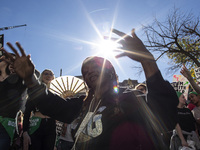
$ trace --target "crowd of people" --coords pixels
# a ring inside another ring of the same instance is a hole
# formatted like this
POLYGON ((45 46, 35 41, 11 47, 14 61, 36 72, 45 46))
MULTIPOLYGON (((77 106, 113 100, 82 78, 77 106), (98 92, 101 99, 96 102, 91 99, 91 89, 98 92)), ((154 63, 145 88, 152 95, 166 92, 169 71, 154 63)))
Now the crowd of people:
POLYGON ((38 78, 37 72, 30 56, 26 54, 20 43, 15 42, 20 52, 10 43, 6 43, 13 52, 10 53, 2 47, 3 55, 0 59, 0 88, 1 92, 0 97, 0 149, 8 150, 12 148, 13 142, 16 136, 20 136, 23 144, 17 149, 32 150, 66 150, 70 149, 75 150, 148 150, 162 150, 186 148, 193 148, 200 149, 199 135, 200 119, 199 115, 200 99, 200 87, 196 84, 187 68, 184 65, 181 73, 187 78, 194 90, 189 93, 189 99, 196 106, 191 110, 186 107, 186 100, 182 93, 176 92, 169 82, 164 80, 153 56, 146 48, 143 43, 137 36, 134 29, 130 36, 115 29, 111 30, 122 39, 119 42, 124 50, 121 54, 117 55, 115 58, 126 57, 134 61, 140 62, 144 70, 146 78, 145 84, 140 84, 133 90, 127 91, 119 87, 118 79, 114 68, 110 61, 104 58, 96 56, 90 56, 83 61, 81 69, 82 76, 87 86, 86 95, 64 99, 48 90, 50 82, 55 78, 52 70, 45 69, 38 78), (17 134, 15 134, 16 120, 15 116, 22 106, 21 95, 25 92, 27 96, 23 120, 23 129, 17 134), (56 121, 63 122, 63 130, 59 138, 56 138, 56 121), (173 130, 173 135, 163 133, 171 133, 173 130))

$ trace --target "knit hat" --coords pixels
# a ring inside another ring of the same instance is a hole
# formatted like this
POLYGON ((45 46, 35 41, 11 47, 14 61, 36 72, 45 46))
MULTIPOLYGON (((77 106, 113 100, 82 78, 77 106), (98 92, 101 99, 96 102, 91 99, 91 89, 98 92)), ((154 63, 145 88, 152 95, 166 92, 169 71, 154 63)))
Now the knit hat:
POLYGON ((188 93, 191 94, 195 94, 196 96, 199 95, 197 92, 191 91, 193 92, 188 93))
POLYGON ((183 93, 177 91, 176 93, 178 97, 179 98, 183 93))

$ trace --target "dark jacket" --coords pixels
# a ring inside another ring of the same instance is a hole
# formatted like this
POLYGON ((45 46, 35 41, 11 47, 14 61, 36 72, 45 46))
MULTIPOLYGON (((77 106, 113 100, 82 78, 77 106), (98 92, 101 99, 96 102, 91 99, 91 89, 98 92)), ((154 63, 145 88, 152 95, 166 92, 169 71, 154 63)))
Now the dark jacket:
POLYGON ((14 118, 16 117, 16 113, 21 109, 23 101, 22 100, 22 94, 25 90, 25 87, 22 82, 22 78, 21 80, 16 74, 12 74, 6 79, 2 82, 0 82, 0 116, 12 118, 14 118))
MULTIPOLYGON (((161 133, 167 132, 173 129, 177 123, 176 118, 176 108, 178 104, 178 99, 176 93, 170 83, 164 80, 159 71, 156 74, 147 80, 147 89, 148 87, 147 101, 139 97, 133 92, 128 92, 124 93, 121 89, 117 96, 113 96, 113 94, 108 92, 104 95, 95 115, 92 118, 87 124, 83 132, 79 135, 79 139, 76 145, 76 149, 95 150, 109 149, 113 150, 136 149, 148 150, 163 149, 169 149, 168 145, 163 142, 167 139, 161 139, 161 133)), ((66 122, 72 119, 74 113, 78 111, 77 107, 64 100, 59 100, 58 96, 38 92, 40 88, 35 86, 33 89, 29 89, 29 93, 32 93, 32 99, 31 99, 44 115, 47 115, 57 120, 61 121, 66 122), (33 93, 38 93, 43 96, 36 96, 33 93), (68 116, 71 115, 71 118, 68 116)), ((87 113, 82 113, 85 114, 81 116, 79 126, 84 118, 87 113)))

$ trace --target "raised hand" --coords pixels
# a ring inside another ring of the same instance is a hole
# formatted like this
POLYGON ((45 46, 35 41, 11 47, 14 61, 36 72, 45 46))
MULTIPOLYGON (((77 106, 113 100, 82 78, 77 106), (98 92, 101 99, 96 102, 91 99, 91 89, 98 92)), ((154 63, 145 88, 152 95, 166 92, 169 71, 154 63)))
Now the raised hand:
POLYGON ((192 78, 190 71, 188 70, 184 64, 183 65, 180 72, 183 76, 187 78, 188 80, 192 78))
POLYGON ((191 85, 194 90, 199 94, 200 94, 200 89, 199 85, 195 82, 190 72, 186 67, 184 64, 183 65, 180 72, 183 76, 187 78, 191 85))
POLYGON ((125 56, 127 56, 133 60, 140 62, 142 62, 141 63, 143 67, 146 78, 148 78, 154 75, 159 70, 155 60, 153 56, 146 48, 141 40, 136 36, 134 28, 132 31, 132 36, 130 36, 122 32, 115 29, 113 29, 112 32, 122 37, 120 38, 122 39, 118 39, 116 42, 120 43, 122 46, 121 50, 119 50, 123 52, 115 57, 117 58, 125 56))
POLYGON ((32 75, 33 77, 35 67, 34 66, 30 58, 30 55, 26 55, 23 49, 20 44, 21 43, 16 42, 16 44, 21 53, 21 56, 18 52, 13 46, 12 44, 8 42, 7 44, 14 53, 16 55, 14 56, 6 51, 3 47, 2 49, 5 53, 5 54, 9 60, 10 61, 6 60, 4 61, 6 61, 11 64, 12 64, 14 70, 23 80, 24 78, 25 83, 28 84, 33 84, 29 82, 33 81, 32 80, 32 75))
POLYGON ((133 36, 130 36, 122 32, 115 29, 113 29, 112 32, 122 37, 118 40, 118 44, 119 42, 122 46, 121 50, 119 50, 123 52, 115 57, 117 58, 125 56, 127 56, 132 59, 137 61, 142 62, 148 60, 154 60, 154 58, 152 54, 147 50, 143 43, 137 36, 135 33, 135 29, 133 29, 131 35, 133 36))

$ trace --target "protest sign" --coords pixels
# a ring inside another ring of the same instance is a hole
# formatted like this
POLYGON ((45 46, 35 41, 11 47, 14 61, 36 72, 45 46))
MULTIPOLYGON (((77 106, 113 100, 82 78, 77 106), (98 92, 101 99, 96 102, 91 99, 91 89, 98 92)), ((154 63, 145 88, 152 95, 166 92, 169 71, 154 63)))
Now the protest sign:
POLYGON ((173 80, 171 84, 174 88, 176 92, 177 91, 183 93, 186 99, 187 99, 188 95, 189 87, 189 81, 182 75, 173 75, 173 80))
POLYGON ((196 68, 194 70, 196 78, 198 83, 200 83, 200 67, 196 68))

